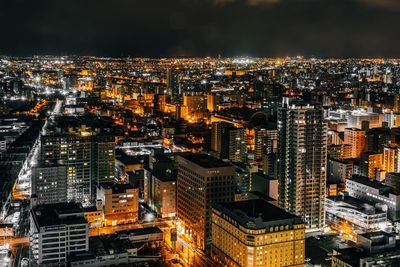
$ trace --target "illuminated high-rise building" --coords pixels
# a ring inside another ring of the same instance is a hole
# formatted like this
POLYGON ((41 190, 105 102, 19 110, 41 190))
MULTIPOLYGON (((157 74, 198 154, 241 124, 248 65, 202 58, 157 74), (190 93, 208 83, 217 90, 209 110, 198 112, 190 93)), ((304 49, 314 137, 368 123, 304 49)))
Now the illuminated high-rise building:
POLYGON ((255 149, 254 156, 256 161, 260 161, 262 160, 264 155, 268 154, 275 153, 277 148, 277 131, 278 130, 269 128, 267 127, 259 126, 255 128, 255 149))
POLYGON ((212 93, 208 94, 207 95, 207 108, 209 112, 212 112, 216 110, 217 109, 218 101, 217 95, 216 95, 212 93))
POLYGON ((234 200, 235 186, 235 167, 218 159, 205 154, 188 154, 179 156, 178 162, 179 162, 177 181, 177 214, 180 225, 180 229, 196 243, 198 247, 204 249, 209 248, 211 240, 211 206, 217 203, 230 202, 234 200))
POLYGON ((370 151, 383 153, 383 147, 389 143, 391 138, 391 129, 389 128, 384 127, 380 128, 376 128, 366 131, 365 136, 366 134, 365 141, 365 151, 370 151))
POLYGON ((192 94, 187 94, 183 96, 183 107, 182 105, 183 110, 181 115, 182 117, 190 122, 194 122, 203 119, 206 111, 207 109, 207 97, 202 94, 198 94, 190 93, 192 94))
POLYGON ((223 263, 223 266, 248 267, 268 266, 297 267, 304 266, 305 260, 305 226, 301 218, 291 214, 271 204, 264 200, 258 199, 218 204, 213 206, 212 219, 212 257, 217 261, 223 263))
POLYGON ((67 170, 66 166, 59 165, 55 164, 48 164, 47 166, 41 165, 32 169, 32 199, 36 199, 36 204, 49 204, 63 202, 67 202, 67 170))
POLYGON ((336 159, 340 160, 345 159, 352 158, 352 146, 348 144, 341 144, 337 145, 328 145, 327 150, 327 152, 328 158, 332 159, 336 159))
POLYGON ((218 152, 221 159, 228 159, 234 162, 242 161, 246 159, 246 146, 244 130, 243 128, 237 128, 232 124, 224 122, 215 122, 212 124, 211 143, 211 150, 218 152))
POLYGON ((171 96, 174 100, 179 94, 179 92, 178 75, 177 70, 169 68, 168 67, 166 75, 167 83, 167 94, 171 96))
POLYGON ((361 175, 362 175, 371 179, 375 179, 377 176, 377 171, 378 171, 382 169, 382 153, 372 152, 366 152, 361 155, 361 159, 360 163, 361 167, 361 175))
POLYGON ((155 95, 157 96, 153 99, 155 100, 154 106, 155 110, 162 112, 165 112, 166 108, 165 109, 167 101, 168 97, 168 96, 164 94, 158 94, 160 95, 155 95))
POLYGON ((324 227, 325 188, 326 184, 327 132, 327 127, 323 119, 323 111, 319 105, 315 105, 302 103, 292 103, 290 104, 284 104, 278 111, 278 169, 279 191, 279 205, 287 211, 301 217, 304 221, 307 227, 313 229, 324 227))
POLYGON ((382 169, 386 171, 387 173, 396 172, 400 172, 400 149, 398 146, 394 145, 388 145, 383 148, 383 158, 382 169))
POLYGON ((350 144, 352 147, 352 152, 351 154, 352 158, 360 158, 365 149, 366 138, 366 134, 364 130, 359 129, 355 128, 346 128, 344 132, 344 143, 346 144, 350 144))
POLYGON ((41 158, 44 163, 55 162, 60 165, 65 165, 67 168, 67 195, 68 201, 74 201, 87 204, 93 201, 96 195, 95 186, 101 182, 109 182, 115 180, 115 149, 114 136, 103 134, 99 130, 97 132, 88 127, 83 126, 77 129, 71 129, 67 132, 60 133, 54 132, 49 133, 41 137, 41 158))

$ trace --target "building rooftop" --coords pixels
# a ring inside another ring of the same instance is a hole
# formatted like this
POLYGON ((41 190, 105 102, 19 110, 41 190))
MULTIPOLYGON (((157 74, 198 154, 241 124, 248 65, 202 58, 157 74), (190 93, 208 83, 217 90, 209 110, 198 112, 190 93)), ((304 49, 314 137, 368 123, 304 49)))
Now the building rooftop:
POLYGON ((366 177, 357 175, 353 175, 351 179, 348 181, 353 181, 376 189, 380 191, 380 193, 388 194, 389 193, 394 193, 394 192, 393 188, 390 187, 381 183, 381 182, 374 180, 373 181, 366 177))
POLYGON ((258 191, 251 191, 247 193, 249 197, 252 197, 262 199, 269 202, 274 201, 275 201, 277 200, 270 197, 266 194, 258 191))
POLYGON ((361 131, 364 132, 366 131, 358 128, 352 127, 350 128, 345 128, 345 130, 357 131, 357 132, 361 131))
POLYGON ((176 181, 177 177, 177 169, 172 169, 158 168, 157 166, 150 172, 159 180, 165 182, 172 181, 176 181))
POLYGON ((70 262, 78 261, 82 261, 87 260, 94 259, 100 256, 106 256, 115 254, 126 253, 128 249, 136 248, 136 245, 126 239, 120 239, 119 236, 114 234, 114 235, 97 236, 89 238, 89 251, 71 252, 68 258, 70 262))
POLYGON ((219 159, 206 154, 186 154, 180 156, 185 159, 192 162, 197 165, 198 165, 203 168, 214 168, 227 167, 232 166, 232 165, 219 159))
POLYGON ((395 235, 388 233, 384 231, 377 231, 375 232, 368 232, 360 234, 359 235, 366 238, 374 241, 375 240, 378 238, 383 237, 395 237, 395 235))
POLYGON ((62 203, 39 205, 32 209, 31 212, 34 221, 38 228, 42 227, 51 226, 61 225, 78 224, 83 224, 87 223, 86 219, 83 216, 83 211, 82 207, 77 203, 72 202, 68 203, 62 203))
POLYGON ((130 184, 119 184, 111 182, 102 182, 104 183, 100 183, 99 187, 103 188, 104 189, 111 189, 113 194, 125 193, 127 189, 134 189, 134 186, 130 184))
POLYGON ((359 247, 355 247, 335 250, 341 254, 334 256, 339 259, 349 265, 345 266, 360 266, 360 260, 363 260, 365 266, 390 267, 400 266, 400 249, 398 244, 395 248, 391 248, 387 251, 372 253, 364 249, 359 247))
POLYGON ((234 220, 244 227, 248 229, 255 229, 253 230, 265 229, 279 225, 287 225, 291 226, 299 224, 304 224, 300 217, 294 215, 289 213, 282 209, 277 207, 262 199, 253 199, 255 200, 250 200, 235 202, 215 204, 213 207, 215 210, 234 220))
POLYGON ((267 175, 266 175, 261 172, 256 172, 258 173, 253 173, 251 174, 253 178, 256 178, 268 180, 277 180, 277 178, 267 175))
POLYGON ((97 255, 106 255, 112 253, 122 253, 126 251, 128 249, 136 247, 128 240, 124 239, 120 239, 118 235, 114 234, 115 235, 110 235, 95 237, 90 237, 89 241, 89 245, 90 251, 94 252, 97 255))
POLYGON ((144 235, 158 233, 163 233, 161 229, 158 227, 149 227, 145 228, 141 228, 129 230, 119 231, 116 233, 121 236, 122 235, 134 236, 137 235, 144 235))
POLYGON ((349 208, 351 208, 359 211, 369 215, 385 213, 383 210, 376 207, 374 202, 364 200, 360 200, 356 198, 346 195, 342 195, 340 196, 335 196, 327 197, 327 199, 337 203, 341 203, 340 206, 344 206, 345 205, 349 208))
POLYGON ((120 149, 116 149, 115 152, 115 158, 120 162, 125 165, 136 165, 143 164, 143 163, 140 157, 133 156, 127 155, 124 151, 120 149))

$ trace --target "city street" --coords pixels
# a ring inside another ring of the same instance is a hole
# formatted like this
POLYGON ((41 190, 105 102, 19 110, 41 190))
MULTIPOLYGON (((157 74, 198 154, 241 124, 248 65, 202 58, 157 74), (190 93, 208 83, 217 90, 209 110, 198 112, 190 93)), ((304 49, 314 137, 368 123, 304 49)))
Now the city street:
MULTIPOLYGON (((16 180, 11 193, 12 194, 2 208, 1 219, 4 223, 13 224, 15 229, 15 236, 0 240, 0 245, 3 247, 9 247, 8 251, 5 249, 1 250, 0 262, 0 266, 20 266, 22 257, 21 254, 23 250, 28 251, 29 247, 28 230, 29 232, 29 200, 31 193, 31 169, 38 164, 40 152, 40 134, 36 140, 23 165, 16 180)), ((62 101, 57 100, 52 112, 48 115, 53 116, 59 114, 62 107, 62 101)), ((47 120, 42 129, 43 132, 46 128, 47 120)))

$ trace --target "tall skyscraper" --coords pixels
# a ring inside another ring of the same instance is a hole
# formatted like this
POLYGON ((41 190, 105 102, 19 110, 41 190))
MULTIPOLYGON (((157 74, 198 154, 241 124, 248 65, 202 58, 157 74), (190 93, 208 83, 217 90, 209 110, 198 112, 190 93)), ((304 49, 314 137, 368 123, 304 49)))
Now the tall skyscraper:
POLYGON ((234 200, 235 182, 235 169, 232 165, 205 154, 188 154, 186 155, 181 155, 178 160, 179 163, 177 181, 177 204, 178 220, 180 224, 180 229, 196 243, 198 247, 205 249, 209 247, 211 240, 211 206, 216 203, 230 202, 234 200))
POLYGON ((320 228, 324 226, 324 211, 326 179, 327 135, 327 127, 323 120, 323 111, 319 105, 315 105, 302 103, 286 103, 278 111, 278 168, 279 190, 279 203, 281 207, 289 212, 300 216, 304 221, 308 229, 320 228))
POLYGON ((172 96, 173 100, 174 99, 179 95, 178 73, 175 69, 168 68, 167 71, 166 75, 167 83, 167 91, 168 95, 172 96))
POLYGON ((41 158, 44 163, 55 162, 60 165, 65 165, 67 168, 67 195, 68 201, 74 201, 87 204, 94 200, 96 193, 95 187, 98 183, 114 181, 115 177, 115 145, 113 136, 102 134, 100 130, 96 131, 82 125, 80 128, 74 129, 70 128, 68 132, 57 133, 51 132, 41 137, 41 158))
POLYGON ((215 122, 212 124, 211 145, 211 149, 216 152, 218 152, 221 159, 228 159, 234 162, 244 161, 246 157, 246 148, 245 137, 243 128, 237 128, 232 124, 224 122, 215 122))

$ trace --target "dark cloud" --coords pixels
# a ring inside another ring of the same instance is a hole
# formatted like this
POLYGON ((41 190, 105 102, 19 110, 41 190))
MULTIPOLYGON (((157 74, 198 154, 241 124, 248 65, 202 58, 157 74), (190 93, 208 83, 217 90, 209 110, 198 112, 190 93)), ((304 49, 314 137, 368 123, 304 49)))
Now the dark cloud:
POLYGON ((226 56, 239 55, 272 56, 301 55, 326 57, 333 56, 370 56, 399 57, 400 37, 397 33, 398 18, 400 14, 398 1, 392 0, 145 0, 70 0, 66 1, 52 0, 0 0, 0 54, 22 55, 41 54, 71 54, 117 56, 215 56, 219 54, 226 56))

